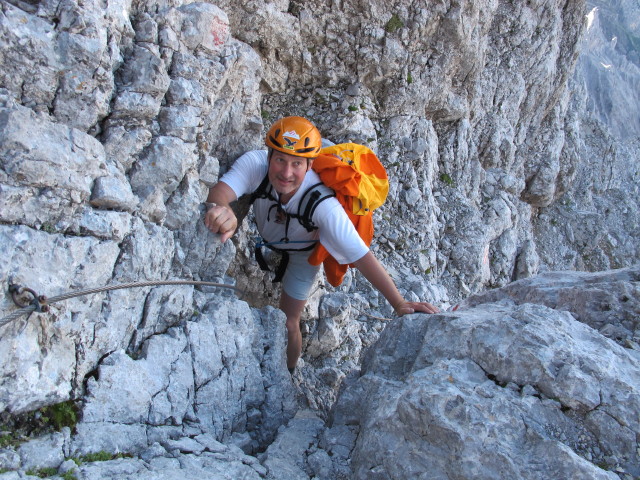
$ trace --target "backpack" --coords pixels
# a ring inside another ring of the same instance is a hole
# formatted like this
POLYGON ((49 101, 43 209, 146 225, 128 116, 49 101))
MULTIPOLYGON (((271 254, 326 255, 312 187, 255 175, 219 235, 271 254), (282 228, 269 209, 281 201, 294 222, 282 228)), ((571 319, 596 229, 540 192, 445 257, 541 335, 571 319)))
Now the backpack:
MULTIPOLYGON (((321 182, 310 187, 304 192, 296 214, 287 214, 286 225, 293 219, 297 220, 306 230, 311 231, 318 228, 312 221, 312 216, 319 204, 328 198, 336 196, 365 244, 370 247, 373 236, 373 211, 384 203, 389 189, 387 173, 376 155, 366 146, 353 143, 344 143, 323 148, 312 164, 312 169, 319 175, 321 182)), ((280 241, 260 243, 256 245, 255 254, 256 260, 263 270, 269 270, 261 249, 262 245, 282 253, 283 257, 276 271, 274 282, 280 281, 285 272, 288 261, 288 251, 296 250, 300 251, 314 249, 308 260, 310 264, 315 265, 322 263, 329 283, 334 286, 340 285, 350 265, 340 265, 319 242, 314 245, 298 249, 293 245, 296 241, 291 241, 286 237, 280 241)), ((277 202, 266 175, 250 201, 260 198, 268 198, 276 202, 272 208, 277 208, 277 202)))

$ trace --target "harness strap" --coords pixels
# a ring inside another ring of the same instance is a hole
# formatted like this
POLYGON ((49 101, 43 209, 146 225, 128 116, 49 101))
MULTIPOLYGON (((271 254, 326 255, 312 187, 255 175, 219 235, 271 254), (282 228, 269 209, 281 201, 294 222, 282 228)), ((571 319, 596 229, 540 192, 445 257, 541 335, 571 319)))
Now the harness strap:
MULTIPOLYGON (((290 259, 289 251, 275 248, 267 244, 258 244, 254 251, 254 256, 262 271, 271 271, 267 262, 262 252, 262 245, 266 246, 270 249, 277 252, 282 256, 274 272, 275 274, 274 278, 271 282, 276 283, 281 281, 286 271, 290 259)), ((315 247, 315 243, 307 247, 292 251, 308 251, 315 247)))
POLYGON ((253 203, 256 199, 261 198, 267 198, 273 201, 277 201, 270 191, 267 187, 269 183, 268 173, 263 179, 258 187, 251 195, 251 199, 250 203, 253 203))
MULTIPOLYGON (((280 252, 282 256, 280 261, 275 271, 275 275, 272 281, 273 283, 277 283, 281 282, 289 262, 289 252, 282 250, 278 252, 280 252)), ((264 257, 261 247, 256 247, 254 252, 256 260, 262 271, 270 271, 269 266, 264 257)))
POLYGON ((262 253, 262 249, 258 246, 257 245, 254 251, 254 255, 257 263, 262 271, 269 271, 269 267, 262 253))
MULTIPOLYGON (((291 219, 295 219, 309 232, 319 228, 311 221, 315 210, 320 203, 326 199, 335 196, 335 192, 320 182, 306 189, 300 202, 297 214, 283 212, 285 216, 285 237, 278 242, 267 242, 255 244, 254 256, 262 271, 271 271, 264 257, 261 247, 265 246, 272 250, 280 253, 282 257, 275 271, 274 283, 280 282, 285 274, 289 260, 289 251, 307 251, 314 248, 317 241, 309 240, 310 245, 304 248, 294 249, 277 248, 272 245, 286 245, 290 243, 307 243, 307 241, 289 241, 288 232, 291 219)), ((278 199, 273 195, 267 173, 251 197, 251 204, 257 199, 268 199, 276 203, 268 209, 267 218, 269 222, 273 208, 277 210, 276 214, 282 210, 278 199)))
POLYGON ((289 261, 289 253, 286 251, 282 251, 282 258, 276 270, 274 280, 273 278, 273 283, 279 283, 282 279, 286 271, 289 261))
POLYGON ((323 201, 331 197, 335 197, 335 192, 321 182, 319 182, 308 188, 304 193, 299 205, 298 214, 293 216, 298 219, 301 225, 309 232, 317 229, 317 226, 313 223, 312 218, 318 205, 323 201))

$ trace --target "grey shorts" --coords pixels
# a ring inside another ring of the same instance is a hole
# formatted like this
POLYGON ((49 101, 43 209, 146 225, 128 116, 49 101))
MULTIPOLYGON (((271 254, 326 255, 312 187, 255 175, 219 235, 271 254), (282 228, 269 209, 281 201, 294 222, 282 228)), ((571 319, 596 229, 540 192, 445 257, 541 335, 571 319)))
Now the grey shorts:
POLYGON ((299 252, 289 251, 289 262, 282 280, 282 289, 291 297, 298 300, 306 300, 308 297, 312 288, 317 274, 321 266, 313 266, 309 264, 307 260, 312 251, 305 251, 299 252))

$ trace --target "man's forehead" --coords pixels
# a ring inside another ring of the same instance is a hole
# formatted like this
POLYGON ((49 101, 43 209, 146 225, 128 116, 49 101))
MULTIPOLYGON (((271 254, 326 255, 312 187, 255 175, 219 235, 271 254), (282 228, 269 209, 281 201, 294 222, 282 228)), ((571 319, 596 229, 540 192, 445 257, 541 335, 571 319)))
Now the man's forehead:
POLYGON ((306 160, 308 159, 302 157, 293 155, 275 150, 274 150, 271 158, 275 158, 284 159, 291 162, 297 161, 301 161, 301 162, 306 160))

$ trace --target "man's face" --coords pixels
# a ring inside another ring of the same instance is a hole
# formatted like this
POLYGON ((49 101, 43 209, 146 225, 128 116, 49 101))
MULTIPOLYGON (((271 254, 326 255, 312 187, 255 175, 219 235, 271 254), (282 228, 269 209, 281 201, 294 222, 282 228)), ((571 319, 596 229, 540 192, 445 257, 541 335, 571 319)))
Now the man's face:
POLYGON ((300 186, 311 163, 307 158, 296 156, 273 150, 269 163, 268 177, 275 190, 282 196, 285 195, 285 201, 289 199, 286 197, 294 194, 300 186))

